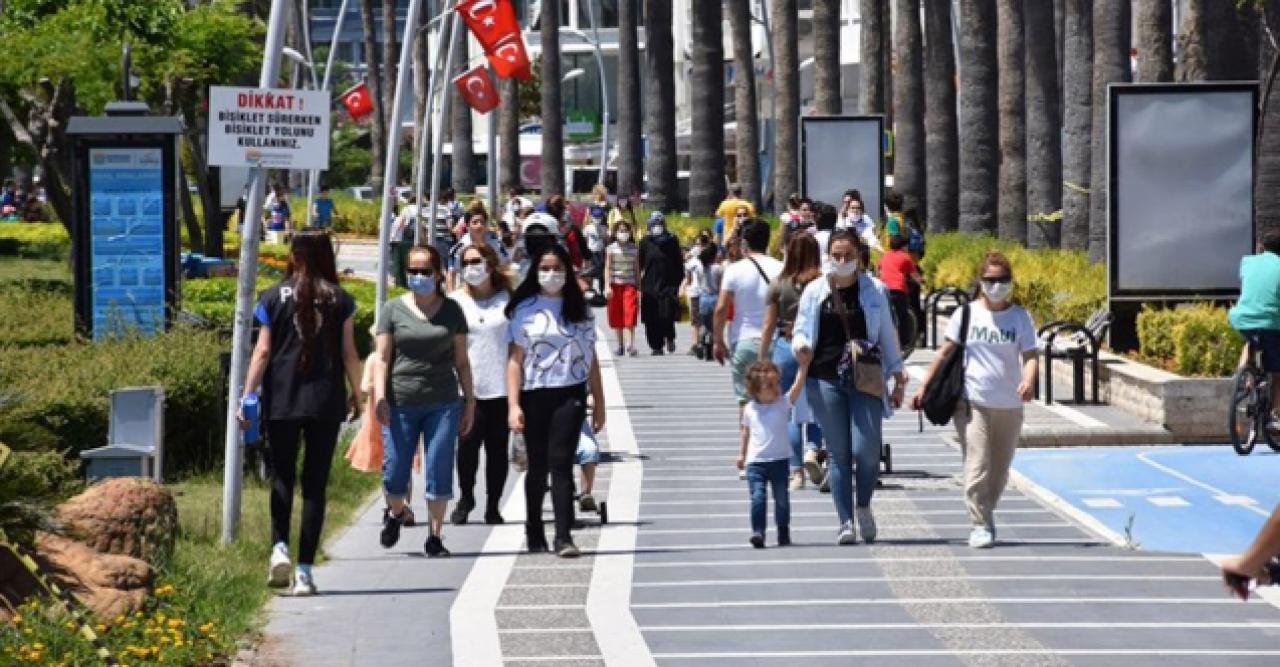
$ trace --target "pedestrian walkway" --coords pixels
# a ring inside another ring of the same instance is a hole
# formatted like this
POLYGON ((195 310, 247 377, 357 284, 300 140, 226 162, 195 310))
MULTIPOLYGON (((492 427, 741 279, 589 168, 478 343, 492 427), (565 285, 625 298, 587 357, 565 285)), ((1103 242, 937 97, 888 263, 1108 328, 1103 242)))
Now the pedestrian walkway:
POLYGON ((951 428, 918 430, 915 413, 901 412, 885 424, 885 439, 892 444, 894 469, 873 501, 881 535, 874 545, 835 546, 836 520, 830 497, 810 487, 792 494, 792 547, 779 548, 753 549, 748 545, 748 491, 735 470, 737 412, 726 368, 684 355, 613 359, 601 343, 609 409, 608 462, 602 465, 596 498, 609 501, 610 524, 599 530, 594 514, 582 517, 587 526, 576 535, 585 557, 574 561, 523 554, 521 479, 512 480, 505 509, 507 526, 448 528, 449 561, 417 557, 423 531, 408 531, 400 547, 386 552, 376 545, 377 503, 327 551, 334 560, 316 570, 326 594, 312 600, 280 599, 273 605, 261 664, 316 665, 456 664, 461 665, 715 665, 784 664, 802 659, 806 665, 1272 665, 1280 663, 1280 611, 1263 601, 1240 603, 1225 596, 1213 565, 1202 557, 1120 549, 1012 488, 997 513, 999 546, 979 552, 965 546, 969 526, 957 479, 960 455, 948 442, 951 428))

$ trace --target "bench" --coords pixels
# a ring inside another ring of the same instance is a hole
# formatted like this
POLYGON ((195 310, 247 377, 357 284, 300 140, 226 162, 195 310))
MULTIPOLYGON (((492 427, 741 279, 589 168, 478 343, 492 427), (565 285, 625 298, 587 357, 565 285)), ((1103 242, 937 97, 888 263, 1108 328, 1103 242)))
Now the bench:
POLYGON ((1044 358, 1045 404, 1053 403, 1053 360, 1071 360, 1073 367, 1073 403, 1085 404, 1084 379, 1084 364, 1086 360, 1091 363, 1092 375, 1092 403, 1098 403, 1100 377, 1099 368, 1099 353, 1113 320, 1113 315, 1109 310, 1099 309, 1092 314, 1085 323, 1062 321, 1052 322, 1040 328, 1038 335, 1040 351, 1044 358))

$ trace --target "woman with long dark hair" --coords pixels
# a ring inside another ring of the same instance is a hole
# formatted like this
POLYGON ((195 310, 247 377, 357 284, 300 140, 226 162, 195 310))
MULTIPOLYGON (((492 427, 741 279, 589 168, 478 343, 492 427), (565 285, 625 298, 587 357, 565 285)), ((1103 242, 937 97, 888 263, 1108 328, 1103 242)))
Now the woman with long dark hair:
POLYGON ((354 299, 339 286, 332 245, 326 232, 306 229, 293 235, 285 278, 261 294, 254 315, 261 327, 243 390, 246 399, 262 390, 261 400, 273 479, 270 506, 273 547, 269 565, 269 585, 281 587, 290 585, 289 533, 299 445, 305 442, 302 482, 303 508, 297 566, 293 573, 292 588, 293 595, 313 595, 316 590, 311 570, 324 521, 327 482, 343 416, 347 414, 348 398, 343 376, 351 385, 350 410, 359 414, 360 361, 355 347, 353 317, 356 307, 354 299))
POLYGON ((593 349, 596 341, 595 323, 573 270, 569 254, 557 243, 541 244, 531 255, 531 267, 507 307, 511 341, 507 366, 507 392, 510 429, 524 434, 529 467, 525 481, 527 549, 532 553, 548 550, 541 512, 549 471, 555 523, 554 550, 563 559, 581 555, 570 534, 574 521, 574 459, 585 414, 588 388, 593 399, 592 428, 598 433, 605 425, 605 406, 599 365, 593 349))

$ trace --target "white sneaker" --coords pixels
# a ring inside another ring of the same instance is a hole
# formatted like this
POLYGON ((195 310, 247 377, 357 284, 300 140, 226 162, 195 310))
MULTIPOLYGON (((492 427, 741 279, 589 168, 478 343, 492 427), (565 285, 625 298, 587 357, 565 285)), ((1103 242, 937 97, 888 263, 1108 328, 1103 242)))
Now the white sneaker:
POLYGON ((856 544, 857 540, 852 521, 849 521, 842 524, 837 540, 837 545, 849 545, 856 544))
POLYGON ((269 569, 268 586, 278 588, 287 587, 290 582, 290 576, 293 570, 289 555, 287 548, 280 546, 276 546, 272 551, 269 563, 269 569))
POLYGON ((294 597, 301 597, 312 596, 316 594, 317 590, 312 577, 309 573, 299 572, 295 574, 293 587, 291 592, 294 597))
POLYGON ((875 520, 870 507, 855 507, 855 514, 858 526, 858 531, 863 541, 869 543, 873 542, 877 535, 877 528, 875 520))
POLYGON ((994 533, 985 526, 975 526, 969 537, 969 545, 971 548, 980 549, 990 548, 994 545, 995 539, 994 533))

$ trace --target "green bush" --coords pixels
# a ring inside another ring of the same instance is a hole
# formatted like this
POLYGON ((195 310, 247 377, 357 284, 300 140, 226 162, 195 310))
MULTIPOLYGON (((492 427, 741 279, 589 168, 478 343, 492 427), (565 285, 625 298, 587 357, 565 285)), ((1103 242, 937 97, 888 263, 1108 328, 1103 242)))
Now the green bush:
POLYGON ((70 241, 68 233, 61 223, 0 223, 0 256, 7 255, 34 258, 51 259, 65 259, 70 253, 70 241))
POLYGON ((1228 322, 1226 308, 1209 304, 1197 304, 1172 309, 1145 307, 1139 315, 1137 324, 1141 355, 1143 359, 1184 376, 1221 377, 1230 375, 1236 367, 1244 341, 1228 322))
POLYGON ((70 343, 74 336, 74 327, 71 284, 65 281, 41 280, 16 280, 0 283, 0 346, 24 347, 70 343))

